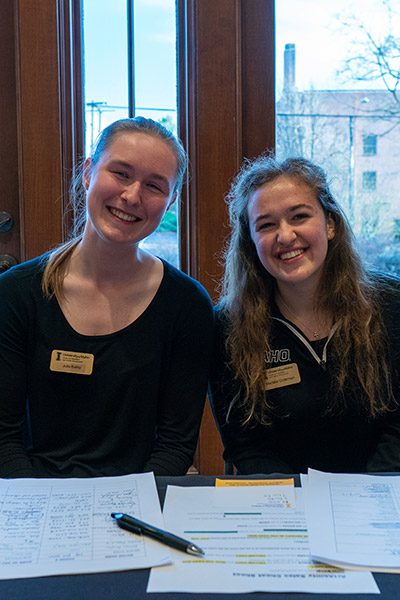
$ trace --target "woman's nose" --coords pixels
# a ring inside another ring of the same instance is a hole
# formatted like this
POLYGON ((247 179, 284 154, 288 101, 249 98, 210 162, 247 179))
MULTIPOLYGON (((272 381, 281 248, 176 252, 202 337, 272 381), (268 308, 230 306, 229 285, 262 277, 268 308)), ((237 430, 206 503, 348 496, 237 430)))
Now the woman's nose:
POLYGON ((141 187, 140 182, 136 181, 131 183, 132 184, 126 186, 121 196, 122 199, 131 204, 136 204, 141 201, 141 187))
POLYGON ((290 224, 286 222, 282 222, 279 226, 277 233, 277 241, 281 243, 286 244, 293 242, 296 237, 296 234, 293 228, 290 224))

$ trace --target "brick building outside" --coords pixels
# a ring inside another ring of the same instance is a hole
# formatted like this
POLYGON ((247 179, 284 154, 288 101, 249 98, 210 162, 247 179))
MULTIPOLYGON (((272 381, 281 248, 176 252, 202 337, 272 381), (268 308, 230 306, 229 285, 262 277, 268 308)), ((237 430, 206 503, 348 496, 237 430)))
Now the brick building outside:
POLYGON ((284 66, 284 85, 282 93, 277 102, 276 151, 278 158, 293 156, 303 156, 322 166, 326 171, 334 194, 346 213, 359 243, 360 252, 366 261, 377 268, 400 274, 400 106, 391 92, 384 90, 297 90, 295 83, 295 44, 286 44, 284 66))

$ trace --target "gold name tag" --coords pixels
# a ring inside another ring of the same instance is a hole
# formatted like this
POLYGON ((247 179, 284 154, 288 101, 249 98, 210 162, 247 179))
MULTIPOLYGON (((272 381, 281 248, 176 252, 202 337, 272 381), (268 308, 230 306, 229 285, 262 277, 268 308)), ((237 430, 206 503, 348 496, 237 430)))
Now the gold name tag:
POLYGON ((90 375, 93 371, 94 355, 90 354, 57 350, 53 350, 51 355, 50 370, 65 373, 73 373, 86 375, 90 375))
POLYGON ((274 389, 287 386, 294 384, 299 383, 301 380, 298 367, 296 363, 289 364, 267 369, 266 374, 266 382, 265 389, 267 390, 274 389))

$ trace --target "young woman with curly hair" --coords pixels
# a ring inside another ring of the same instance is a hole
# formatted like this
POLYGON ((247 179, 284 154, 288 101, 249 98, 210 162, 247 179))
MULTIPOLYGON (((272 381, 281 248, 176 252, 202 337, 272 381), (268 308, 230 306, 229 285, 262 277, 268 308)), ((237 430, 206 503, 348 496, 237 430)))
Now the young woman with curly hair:
POLYGON ((395 278, 366 272, 356 252, 350 226, 329 189, 324 171, 308 160, 295 158, 279 163, 270 155, 263 155, 252 161, 246 162, 233 183, 228 199, 232 231, 226 253, 222 295, 216 308, 217 334, 210 386, 212 405, 225 448, 224 458, 235 465, 239 473, 305 472, 308 467, 335 472, 400 470, 399 372, 400 368, 400 282, 395 278))

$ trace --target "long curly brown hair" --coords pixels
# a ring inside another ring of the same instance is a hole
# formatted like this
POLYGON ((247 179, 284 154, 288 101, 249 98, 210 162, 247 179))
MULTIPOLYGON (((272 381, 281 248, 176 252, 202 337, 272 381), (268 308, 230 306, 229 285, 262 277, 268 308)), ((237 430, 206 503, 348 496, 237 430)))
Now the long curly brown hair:
POLYGON ((335 226, 335 237, 328 242, 328 249, 314 300, 322 310, 333 316, 338 327, 330 343, 333 351, 332 380, 333 397, 330 407, 332 411, 344 409, 344 388, 356 386, 359 404, 372 418, 387 411, 393 397, 386 355, 386 335, 380 309, 376 301, 376 283, 364 268, 354 246, 353 235, 348 221, 330 192, 325 173, 321 168, 303 158, 290 158, 280 163, 270 154, 265 154, 251 161, 246 161, 234 180, 227 198, 230 218, 231 234, 224 256, 225 268, 220 305, 227 323, 226 349, 234 376, 240 384, 240 390, 230 406, 238 402, 243 405, 247 421, 254 419, 268 425, 273 417, 265 387, 265 353, 270 350, 271 318, 269 306, 274 294, 275 280, 262 266, 251 238, 247 208, 252 195, 257 189, 281 176, 288 177, 307 185, 315 194, 327 218, 333 219, 335 226))

